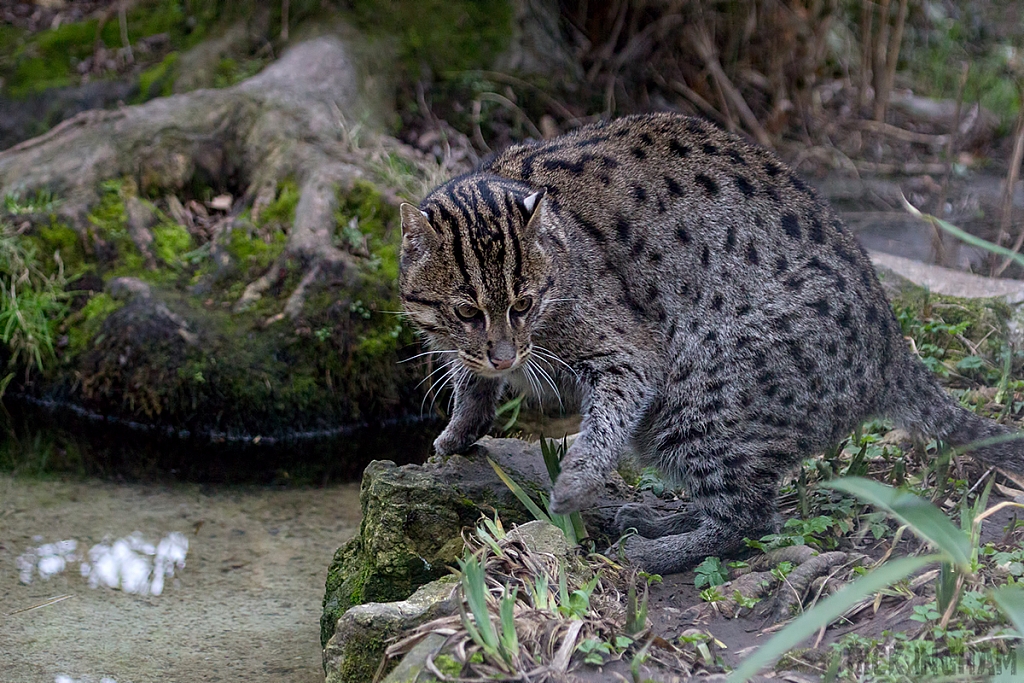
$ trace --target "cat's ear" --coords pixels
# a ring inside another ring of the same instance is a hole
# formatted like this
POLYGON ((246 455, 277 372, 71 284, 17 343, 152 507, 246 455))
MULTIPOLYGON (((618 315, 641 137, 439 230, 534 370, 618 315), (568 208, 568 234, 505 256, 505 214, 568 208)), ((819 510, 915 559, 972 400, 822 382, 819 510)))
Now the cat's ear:
POLYGON ((414 241, 422 237, 432 237, 436 234, 429 222, 427 214, 410 203, 402 203, 400 209, 403 239, 410 239, 414 241))
POLYGON ((526 232, 536 231, 538 225, 537 221, 540 214, 540 206, 546 193, 546 189, 542 189, 518 200, 525 219, 526 227, 526 232))

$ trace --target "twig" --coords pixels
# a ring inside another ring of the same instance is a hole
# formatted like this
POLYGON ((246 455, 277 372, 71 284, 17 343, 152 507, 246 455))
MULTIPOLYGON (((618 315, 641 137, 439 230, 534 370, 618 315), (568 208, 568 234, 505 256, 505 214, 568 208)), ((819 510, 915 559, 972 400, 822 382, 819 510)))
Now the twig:
POLYGON ((519 117, 528 128, 531 134, 535 139, 542 140, 544 137, 540 130, 536 127, 525 112, 516 104, 509 99, 497 93, 491 92, 483 92, 478 95, 478 99, 491 101, 499 104, 510 110, 519 117))
POLYGON ((878 105, 884 85, 888 53, 889 29, 889 16, 890 0, 880 0, 878 31, 875 35, 873 66, 872 74, 873 78, 875 107, 874 108, 874 119, 880 120, 878 105))
MULTIPOLYGON (((1008 233, 1012 217, 1014 188, 1017 182, 1022 161, 1024 157, 1024 104, 1018 115, 1015 134, 1016 138, 1004 189, 1001 211, 1000 229, 998 241, 1001 242, 1008 233)), ((1024 228, 1022 228, 1012 248, 1013 253, 1018 253, 1024 243, 1024 228)), ((1008 257, 992 274, 998 277, 1009 265, 1008 257)))
POLYGON ((871 47, 872 23, 874 12, 874 0, 862 0, 861 25, 861 35, 862 47, 860 83, 858 93, 858 109, 866 108, 868 100, 867 96, 870 83, 870 76, 872 69, 872 52, 871 47))
POLYGON ((886 135, 907 142, 936 146, 947 145, 953 136, 944 134, 936 135, 909 131, 884 122, 872 120, 852 120, 849 125, 855 128, 886 135))
POLYGON ((8 613, 8 616, 12 616, 23 613, 51 606, 75 596, 71 594, 66 594, 51 598, 41 603, 25 608, 13 611, 8 613))
POLYGON ((936 162, 908 162, 900 164, 894 163, 880 163, 861 161, 853 161, 858 171, 864 173, 873 173, 889 175, 899 174, 906 175, 937 175, 944 171, 946 165, 936 162))
POLYGON ((900 4, 893 36, 888 49, 882 89, 875 93, 874 119, 880 122, 884 120, 894 80, 902 39, 908 5, 908 0, 900 0, 900 4))
POLYGON ((760 144, 767 147, 773 146, 771 138, 758 121, 741 94, 732 84, 721 65, 714 51, 710 38, 704 30, 691 30, 687 32, 695 49, 707 68, 711 73, 716 84, 736 109, 744 124, 760 144))
POLYGON ((505 73, 485 70, 472 72, 485 78, 505 83, 508 85, 517 85, 529 88, 546 104, 557 111, 557 113, 569 122, 568 124, 571 128, 579 123, 581 119, 570 111, 564 104, 550 95, 543 89, 523 79, 505 73))
POLYGON ((684 82, 674 80, 667 83, 673 89, 693 104, 706 116, 714 120, 723 125, 727 123, 725 117, 711 104, 695 91, 689 88, 684 82))

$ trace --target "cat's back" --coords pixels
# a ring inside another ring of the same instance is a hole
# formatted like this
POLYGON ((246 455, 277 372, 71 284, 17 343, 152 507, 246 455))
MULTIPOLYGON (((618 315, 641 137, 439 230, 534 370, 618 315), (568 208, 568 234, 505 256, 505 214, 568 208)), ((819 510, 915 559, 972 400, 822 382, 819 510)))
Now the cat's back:
POLYGON ((550 140, 513 146, 498 154, 483 170, 548 188, 550 196, 564 206, 606 203, 609 197, 632 199, 633 211, 646 209, 654 213, 669 213, 675 204, 763 204, 767 208, 784 204, 794 206, 813 202, 813 193, 772 154, 700 119, 673 114, 637 115, 585 126, 550 140))
POLYGON ((709 276, 749 277, 755 280, 789 281, 791 292, 808 278, 797 275, 804 266, 818 271, 813 284, 823 286, 844 285, 844 278, 857 282, 862 294, 878 298, 873 273, 867 256, 831 209, 793 172, 772 153, 699 119, 673 114, 636 115, 583 127, 548 141, 514 146, 497 155, 483 170, 547 189, 548 206, 565 221, 580 228, 581 239, 595 242, 618 270, 636 271, 648 262, 679 276, 700 271, 709 276))

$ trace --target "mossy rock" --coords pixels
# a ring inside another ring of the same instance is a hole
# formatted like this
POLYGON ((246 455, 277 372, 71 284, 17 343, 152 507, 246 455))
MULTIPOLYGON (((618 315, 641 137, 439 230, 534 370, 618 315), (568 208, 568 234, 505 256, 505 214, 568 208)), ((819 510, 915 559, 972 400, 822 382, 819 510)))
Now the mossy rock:
POLYGON ((428 621, 454 613, 458 609, 455 596, 456 580, 455 575, 448 575, 420 587, 407 600, 384 603, 369 603, 351 608, 339 619, 335 632, 324 648, 323 660, 327 683, 361 683, 372 680, 384 655, 388 640, 406 630, 428 621))
MULTIPOLYGON (((482 514, 499 517, 506 526, 530 520, 526 511, 487 461, 491 459, 528 491, 548 491, 550 484, 539 446, 518 440, 485 438, 463 455, 431 458, 425 465, 397 466, 389 461, 373 461, 364 472, 360 497, 363 519, 359 535, 337 551, 328 572, 321 624, 321 644, 325 645, 333 634, 337 621, 351 606, 371 602, 404 600, 422 585, 447 574, 463 552, 462 530, 476 525, 482 514)), ((584 517, 591 535, 606 539, 612 534, 612 519, 601 504, 584 517)), ((627 500, 634 496, 616 474, 607 483, 604 503, 627 500)))

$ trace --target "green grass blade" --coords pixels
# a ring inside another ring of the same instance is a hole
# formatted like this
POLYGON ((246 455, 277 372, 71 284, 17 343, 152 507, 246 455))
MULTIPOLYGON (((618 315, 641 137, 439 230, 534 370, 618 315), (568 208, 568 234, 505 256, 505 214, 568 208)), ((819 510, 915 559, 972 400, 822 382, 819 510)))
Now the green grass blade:
POLYGON ((1019 585, 1005 585, 992 592, 992 597, 996 603, 1011 622, 1020 635, 1024 635, 1024 588, 1019 585))
POLYGON ((923 213, 907 201, 901 194, 901 199, 905 209, 914 216, 930 222, 960 240, 969 244, 1006 257, 1014 261, 1019 265, 1024 266, 1024 257, 1009 249, 975 236, 944 220, 930 214, 923 213))
POLYGON ((900 491, 872 480, 858 477, 850 477, 823 484, 823 486, 848 493, 877 508, 887 512, 909 527, 939 550, 949 556, 956 565, 964 571, 969 572, 971 551, 969 536, 954 525, 945 514, 926 500, 912 493, 900 491))
POLYGON ((508 476, 499 465, 490 458, 486 458, 499 477, 518 499, 537 520, 552 522, 551 518, 534 502, 521 486, 508 476))
POLYGON ((564 453, 563 447, 557 444, 552 440, 547 439, 542 436, 540 442, 542 455, 547 470, 552 483, 556 481, 561 470, 560 463, 561 457, 564 453))
POLYGON ((901 558, 889 562, 846 586, 805 612, 746 659, 727 677, 727 683, 744 683, 776 660, 840 616, 863 599, 931 564, 944 559, 938 555, 901 558))
POLYGON ((513 665, 518 658, 519 650, 519 643, 515 625, 514 608, 516 600, 517 589, 514 587, 510 590, 507 585, 499 605, 499 613, 501 628, 500 640, 502 649, 502 654, 508 664, 513 665))
POLYGON ((463 589, 483 645, 497 651, 498 647, 498 637, 491 621, 486 599, 487 591, 484 569, 478 558, 473 555, 459 562, 462 576, 463 589))

